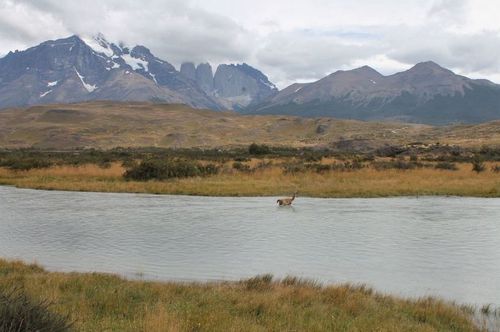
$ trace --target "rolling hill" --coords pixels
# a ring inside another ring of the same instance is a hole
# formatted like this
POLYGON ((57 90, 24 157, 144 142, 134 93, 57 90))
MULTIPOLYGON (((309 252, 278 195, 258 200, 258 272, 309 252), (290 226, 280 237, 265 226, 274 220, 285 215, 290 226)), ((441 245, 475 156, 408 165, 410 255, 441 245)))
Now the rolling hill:
POLYGON ((273 115, 241 115, 237 113, 194 109, 184 105, 174 105, 147 103, 88 102, 84 103, 57 105, 47 105, 8 109, 0 112, 0 148, 34 147, 48 149, 135 147, 149 146, 178 148, 195 147, 204 148, 246 146, 254 142, 272 145, 328 147, 342 145, 359 149, 367 149, 388 144, 397 145, 411 142, 460 144, 466 146, 479 146, 485 143, 500 145, 500 122, 494 122, 477 125, 467 125, 435 127, 426 125, 379 122, 368 122, 327 118, 306 118, 293 116, 273 115))

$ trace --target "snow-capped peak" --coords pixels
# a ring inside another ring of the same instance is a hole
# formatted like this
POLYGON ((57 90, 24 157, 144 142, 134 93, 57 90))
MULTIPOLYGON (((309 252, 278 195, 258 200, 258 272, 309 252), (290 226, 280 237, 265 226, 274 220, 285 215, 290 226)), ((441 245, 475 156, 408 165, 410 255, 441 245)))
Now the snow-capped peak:
POLYGON ((128 54, 123 54, 122 57, 126 64, 130 66, 134 71, 137 70, 141 70, 141 69, 147 72, 149 71, 149 64, 147 61, 140 58, 133 57, 132 55, 128 54))
POLYGON ((93 36, 93 39, 99 43, 100 45, 105 46, 109 46, 110 44, 106 39, 104 35, 100 32, 93 36))
POLYGON ((92 37, 86 36, 80 36, 80 37, 84 42, 88 46, 95 52, 97 53, 106 55, 107 57, 111 57, 115 54, 111 47, 111 44, 107 41, 102 33, 99 33, 92 37))
MULTIPOLYGON (((143 71, 149 74, 149 63, 148 58, 153 57, 150 52, 150 50, 143 46, 135 46, 131 51, 123 44, 117 45, 108 41, 102 33, 98 33, 92 37, 86 36, 80 36, 80 39, 95 52, 95 54, 101 57, 106 58, 107 62, 106 70, 110 71, 110 70, 122 67, 124 65, 131 67, 133 71, 143 71)), ((155 78, 151 75, 149 76, 155 80, 155 78)))

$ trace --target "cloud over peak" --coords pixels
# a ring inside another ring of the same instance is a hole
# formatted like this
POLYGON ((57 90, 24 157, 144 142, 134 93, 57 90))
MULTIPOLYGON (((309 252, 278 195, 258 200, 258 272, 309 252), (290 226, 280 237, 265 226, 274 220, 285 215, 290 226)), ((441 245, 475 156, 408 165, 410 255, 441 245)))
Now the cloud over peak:
POLYGON ((500 3, 489 0, 414 0, 407 1, 381 0, 376 2, 365 0, 343 1, 339 0, 283 1, 267 1, 237 2, 226 0, 151 0, 144 2, 128 0, 89 0, 85 2, 48 0, 2 0, 0 4, 0 55, 12 50, 25 48, 48 39, 60 38, 74 34, 92 34, 103 32, 111 41, 122 41, 129 45, 142 44, 150 48, 154 54, 171 62, 178 67, 184 61, 220 63, 227 62, 247 62, 261 69, 281 88, 295 81, 308 81, 317 79, 336 70, 367 64, 386 74, 405 69, 411 64, 430 59, 463 74, 475 77, 484 77, 500 82, 500 61, 496 55, 500 50, 500 26, 495 13, 500 12, 500 3))

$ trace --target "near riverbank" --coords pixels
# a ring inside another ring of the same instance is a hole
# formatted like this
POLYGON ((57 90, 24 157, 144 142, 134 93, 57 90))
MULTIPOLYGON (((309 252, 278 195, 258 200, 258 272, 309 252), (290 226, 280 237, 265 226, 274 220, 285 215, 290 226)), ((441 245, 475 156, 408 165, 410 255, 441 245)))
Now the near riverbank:
MULTIPOLYGON (((191 283, 127 281, 116 276, 93 273, 89 274, 48 272, 38 266, 8 261, 0 259, 0 293, 14 289, 25 294, 34 303, 48 300, 51 304, 48 308, 50 313, 66 317, 74 329, 80 331, 276 331, 288 330, 309 331, 367 331, 371 330, 390 331, 479 331, 472 321, 472 309, 455 305, 438 299, 426 298, 411 300, 380 294, 365 286, 340 285, 323 287, 311 282, 290 278, 282 280, 272 280, 271 276, 262 276, 238 282, 204 283, 191 283)), ((0 314, 7 315, 9 303, 0 301, 0 314)))
POLYGON ((408 169, 376 169, 369 166, 352 170, 330 170, 322 172, 308 169, 288 172, 282 170, 281 166, 268 166, 249 171, 235 169, 230 166, 214 175, 143 181, 128 180, 124 178, 125 168, 117 163, 105 168, 91 164, 76 166, 65 165, 39 169, 15 170, 0 167, 0 184, 26 188, 54 190, 103 192, 114 192, 219 196, 267 196, 288 195, 298 190, 299 196, 320 197, 375 197, 433 195, 471 196, 480 197, 500 197, 500 173, 492 170, 493 164, 486 163, 484 171, 479 173, 473 172, 471 163, 457 163, 454 170, 439 169, 434 166, 408 169))

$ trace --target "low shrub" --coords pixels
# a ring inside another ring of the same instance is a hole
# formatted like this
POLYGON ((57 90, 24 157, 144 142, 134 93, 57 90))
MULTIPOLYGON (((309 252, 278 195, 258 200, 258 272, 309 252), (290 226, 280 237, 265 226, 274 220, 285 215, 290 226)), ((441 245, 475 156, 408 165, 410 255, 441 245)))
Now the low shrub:
POLYGON ((306 171, 306 167, 302 164, 299 164, 295 163, 293 164, 284 164, 282 167, 284 173, 287 174, 291 174, 304 172, 306 171))
POLYGON ((0 161, 0 166, 6 167, 13 170, 27 170, 34 169, 47 168, 53 165, 52 161, 35 158, 24 158, 20 159, 6 159, 0 161))
POLYGON ((499 173, 500 171, 500 165, 496 165, 492 166, 491 170, 493 171, 491 172, 499 173))
POLYGON ((205 176, 217 174, 219 170, 219 167, 213 164, 203 165, 195 162, 184 160, 146 160, 127 170, 124 175, 125 179, 129 180, 146 181, 155 179, 158 180, 164 180, 174 178, 182 178, 200 176, 205 176))
POLYGON ((455 163, 447 162, 438 162, 434 167, 435 169, 450 170, 454 171, 458 170, 458 168, 455 163))
POLYGON ((126 169, 129 169, 137 166, 138 164, 135 160, 131 159, 126 159, 122 161, 122 167, 126 169))
POLYGON ((265 169, 270 168, 273 166, 273 161, 271 160, 267 161, 262 161, 257 164, 255 168, 255 170, 261 170, 265 169))
POLYGON ((346 161, 342 163, 335 163, 331 165, 331 169, 335 171, 351 171, 358 170, 364 167, 362 163, 356 160, 352 161, 346 161))
POLYGON ((252 290, 261 291, 270 289, 272 284, 273 279, 273 275, 269 274, 265 274, 263 275, 259 275, 255 277, 245 280, 241 281, 246 287, 247 290, 252 290))
POLYGON ((472 170, 477 173, 479 173, 485 171, 486 167, 485 167, 484 163, 479 160, 476 160, 472 161, 472 170))
POLYGON ((232 167, 237 170, 241 172, 250 172, 251 170, 250 166, 246 164, 242 164, 244 163, 237 161, 233 163, 232 167))
POLYGON ((356 160, 345 162, 344 165, 345 170, 358 170, 363 168, 364 166, 361 162, 355 159, 356 160))
POLYGON ((57 314, 50 310, 50 303, 43 301, 36 301, 30 298, 20 289, 13 289, 9 291, 0 291, 0 331, 10 332, 25 331, 46 331, 57 332, 70 331, 72 324, 68 322, 68 318, 57 314))
POLYGON ((250 161, 250 159, 245 157, 238 157, 234 158, 234 161, 239 162, 245 162, 250 161))
POLYGON ((401 170, 409 170, 414 169, 418 167, 422 167, 423 165, 417 162, 407 162, 403 160, 394 160, 392 161, 385 161, 373 162, 372 165, 376 170, 398 169, 401 170))
POLYGON ((331 165, 323 164, 315 163, 317 164, 311 164, 311 168, 313 169, 318 173, 324 173, 332 170, 331 165))
POLYGON ((306 153, 303 157, 306 162, 318 162, 322 160, 323 157, 324 156, 311 153, 306 153))
POLYGON ((270 150, 269 146, 263 144, 261 145, 254 143, 252 143, 249 147, 248 151, 250 155, 262 155, 271 153, 271 148, 270 150))

